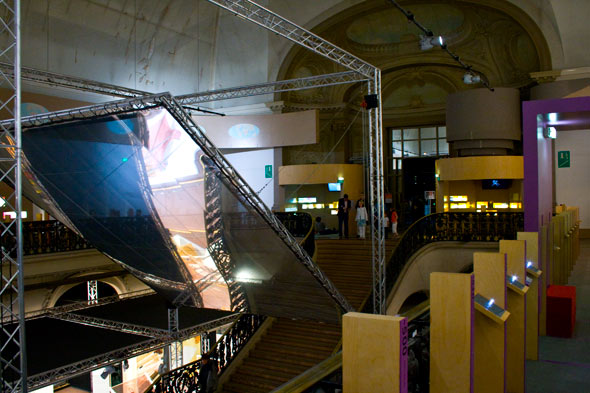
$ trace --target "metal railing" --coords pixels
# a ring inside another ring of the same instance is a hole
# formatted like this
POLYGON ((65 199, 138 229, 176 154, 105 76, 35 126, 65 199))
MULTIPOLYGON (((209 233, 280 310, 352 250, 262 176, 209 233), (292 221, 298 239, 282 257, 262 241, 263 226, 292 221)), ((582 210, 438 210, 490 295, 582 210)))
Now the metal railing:
MULTIPOLYGON (((267 317, 251 314, 243 314, 231 325, 223 335, 208 352, 215 365, 214 370, 217 369, 220 376, 223 373, 233 359, 246 345, 248 341, 262 324, 267 317)), ((193 392, 198 393, 203 391, 196 380, 203 362, 199 359, 180 367, 170 371, 158 377, 146 391, 154 393, 180 393, 193 392)))
MULTIPOLYGON (((408 261, 416 251, 430 243, 446 241, 472 242, 476 241, 485 242, 496 242, 503 239, 516 239, 517 232, 524 230, 524 213, 437 213, 426 216, 417 221, 408 228, 401 238, 388 262, 386 269, 386 294, 390 293, 408 261)), ((363 312, 372 312, 368 300, 363 308, 363 312)))
POLYGON ((314 226, 312 217, 309 213, 301 212, 276 212, 274 213, 294 237, 299 238, 303 238, 300 243, 304 250, 313 258, 315 253, 315 249, 314 226))
MULTIPOLYGON (((76 233, 57 220, 48 220, 46 221, 30 221, 22 223, 23 249, 25 255, 31 255, 49 253, 72 251, 76 251, 95 248, 76 233)), ((10 238, 3 236, 1 241, 2 245, 5 249, 11 249, 10 238)))

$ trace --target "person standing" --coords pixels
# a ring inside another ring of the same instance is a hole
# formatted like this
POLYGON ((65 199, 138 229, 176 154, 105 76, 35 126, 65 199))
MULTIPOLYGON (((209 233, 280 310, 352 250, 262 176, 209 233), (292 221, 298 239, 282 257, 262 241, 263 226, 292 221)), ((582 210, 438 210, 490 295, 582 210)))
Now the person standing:
POLYGON ((398 216, 395 208, 393 208, 391 212, 390 223, 390 224, 392 231, 393 237, 397 237, 398 235, 397 228, 398 220, 398 216))
POLYGON ((344 234, 345 238, 348 238, 349 231, 348 228, 349 213, 352 206, 351 202, 348 198, 348 194, 344 194, 343 198, 340 198, 338 202, 338 220, 339 238, 342 239, 343 237, 343 228, 344 230, 344 234))
POLYGON ((362 200, 363 199, 359 200, 358 205, 356 209, 356 217, 355 219, 357 223, 357 231, 361 239, 365 239, 365 233, 367 222, 367 218, 368 218, 366 209, 364 205, 364 201, 362 200))

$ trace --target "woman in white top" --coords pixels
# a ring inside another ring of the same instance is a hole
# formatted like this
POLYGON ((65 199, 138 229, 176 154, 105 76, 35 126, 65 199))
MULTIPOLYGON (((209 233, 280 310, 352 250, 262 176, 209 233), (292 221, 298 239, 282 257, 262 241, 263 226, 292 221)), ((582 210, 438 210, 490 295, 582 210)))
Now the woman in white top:
POLYGON ((356 209, 356 216, 355 220, 357 223, 357 232, 358 234, 361 239, 365 239, 365 233, 367 222, 367 211, 364 205, 364 201, 360 200, 357 208, 356 209))

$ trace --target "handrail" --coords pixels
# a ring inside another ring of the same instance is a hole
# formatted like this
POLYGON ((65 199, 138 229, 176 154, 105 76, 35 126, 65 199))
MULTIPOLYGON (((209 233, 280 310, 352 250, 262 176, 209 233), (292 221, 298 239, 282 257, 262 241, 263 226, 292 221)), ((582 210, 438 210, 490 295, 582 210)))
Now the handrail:
MULTIPOLYGON (((475 241, 494 242, 504 239, 516 239, 517 232, 524 230, 524 213, 478 213, 474 212, 464 213, 446 213, 436 213, 423 217, 411 225, 402 236, 386 266, 386 294, 389 295, 406 264, 414 253, 426 245, 434 242, 449 241, 471 242, 475 241)), ((370 312, 371 302, 364 301, 365 305, 362 312, 370 312)), ((371 298, 372 292, 367 298, 371 298)))
MULTIPOLYGON (((291 393, 302 392, 336 371, 342 367, 342 349, 328 358, 290 380, 272 391, 271 393, 291 393)), ((428 312, 430 308, 430 302, 427 300, 400 315, 407 318, 409 323, 428 312)))
POLYGON ((306 212, 273 212, 281 222, 291 233, 296 238, 304 237, 299 243, 308 254, 314 259, 316 248, 314 235, 315 231, 312 216, 306 212))

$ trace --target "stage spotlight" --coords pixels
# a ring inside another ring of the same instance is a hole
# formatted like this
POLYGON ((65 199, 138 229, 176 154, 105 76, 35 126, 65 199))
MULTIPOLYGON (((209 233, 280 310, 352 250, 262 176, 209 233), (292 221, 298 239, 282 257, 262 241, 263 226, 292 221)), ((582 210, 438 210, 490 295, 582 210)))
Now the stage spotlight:
POLYGON ((420 46, 421 50, 427 50, 431 49, 435 46, 440 46, 441 48, 444 44, 444 40, 442 36, 422 36, 421 34, 420 39, 420 46))
POLYGON ((475 75, 471 73, 467 72, 469 73, 465 73, 463 77, 463 82, 466 84, 474 84, 479 83, 481 82, 481 78, 479 75, 475 75))

